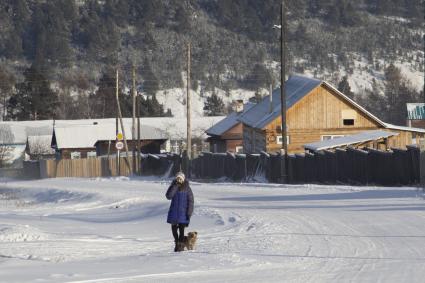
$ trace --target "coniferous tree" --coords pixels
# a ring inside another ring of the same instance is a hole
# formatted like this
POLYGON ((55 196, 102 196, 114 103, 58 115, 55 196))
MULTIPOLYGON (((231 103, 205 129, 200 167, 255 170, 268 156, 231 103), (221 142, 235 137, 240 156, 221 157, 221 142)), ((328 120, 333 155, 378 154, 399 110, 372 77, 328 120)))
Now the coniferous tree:
POLYGON ((34 120, 51 119, 55 118, 56 109, 58 101, 57 95, 50 87, 50 81, 34 66, 30 66, 24 73, 25 80, 15 86, 17 92, 11 96, 8 102, 8 107, 7 114, 9 119, 18 120, 34 120))
POLYGON ((351 88, 348 81, 348 76, 344 76, 340 82, 339 83, 337 89, 343 93, 347 96, 352 99, 354 99, 354 94, 351 90, 351 88))
POLYGON ((206 101, 204 105, 204 111, 207 116, 217 116, 224 115, 226 109, 223 101, 214 91, 211 96, 206 98, 206 101))
POLYGON ((157 78, 153 72, 150 64, 148 60, 145 60, 143 67, 141 72, 143 80, 143 89, 146 94, 151 95, 155 95, 159 88, 159 83, 157 78))
POLYGON ((15 82, 15 80, 14 76, 2 67, 0 65, 0 104, 2 104, 2 119, 6 121, 7 106, 7 102, 12 93, 15 82))
MULTIPOLYGON (((117 110, 116 99, 116 78, 114 72, 111 70, 106 70, 103 74, 98 83, 98 87, 97 91, 90 96, 90 103, 93 115, 93 118, 112 118, 116 117, 117 110)), ((120 85, 119 96, 121 99, 125 97, 122 90, 120 85)))

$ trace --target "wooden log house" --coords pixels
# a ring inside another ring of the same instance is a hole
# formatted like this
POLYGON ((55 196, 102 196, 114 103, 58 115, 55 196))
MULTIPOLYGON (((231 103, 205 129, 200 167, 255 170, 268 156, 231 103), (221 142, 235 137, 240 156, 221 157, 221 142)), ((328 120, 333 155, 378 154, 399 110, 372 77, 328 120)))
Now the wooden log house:
MULTIPOLYGON (((96 124, 90 125, 72 125, 54 128, 51 145, 56 151, 56 155, 58 159, 76 159, 112 155, 116 154, 115 141, 116 137, 115 132, 115 123, 96 124)), ((142 153, 160 153, 160 147, 167 141, 168 137, 165 132, 157 128, 141 125, 141 149, 142 153)), ((125 124, 125 131, 127 135, 127 141, 130 152, 133 145, 137 145, 137 139, 131 138, 131 124, 125 124)))
POLYGON ((256 104, 248 103, 244 104, 241 100, 235 101, 234 111, 223 119, 215 124, 213 126, 206 130, 206 134, 209 136, 207 140, 210 144, 210 151, 215 153, 218 152, 226 152, 243 153, 243 127, 242 123, 237 118, 256 104))
MULTIPOLYGON (((425 139, 425 129, 397 126, 385 123, 327 82, 301 76, 291 76, 285 83, 287 112, 287 137, 289 153, 299 153, 304 152, 303 145, 314 142, 379 129, 398 133, 398 135, 382 140, 373 141, 364 145, 381 149, 393 147, 398 148, 406 148, 407 145, 418 144, 420 139, 425 139)), ((243 144, 245 153, 278 152, 282 149, 282 143, 280 95, 280 89, 276 89, 272 95, 272 100, 268 95, 259 103, 241 115, 238 119, 243 125, 243 144)))

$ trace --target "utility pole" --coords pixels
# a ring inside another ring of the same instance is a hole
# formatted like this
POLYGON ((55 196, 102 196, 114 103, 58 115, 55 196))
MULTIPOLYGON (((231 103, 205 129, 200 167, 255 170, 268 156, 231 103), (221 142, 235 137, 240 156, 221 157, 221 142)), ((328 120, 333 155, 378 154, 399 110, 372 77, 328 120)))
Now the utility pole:
MULTIPOLYGON (((115 134, 115 143, 116 145, 119 140, 118 139, 119 128, 118 119, 119 114, 118 113, 118 106, 116 112, 115 127, 116 127, 115 134)), ((118 177, 120 174, 120 159, 119 152, 117 149, 116 158, 116 170, 118 177)), ((116 96, 118 96, 118 69, 116 72, 116 96)))
POLYGON ((119 77, 118 68, 116 71, 116 99, 118 114, 120 122, 123 138, 125 150, 126 150, 126 156, 125 160, 131 175, 132 172, 130 162, 129 164, 128 154, 129 154, 127 141, 125 133, 125 129, 124 127, 122 115, 119 100, 119 77))
POLYGON ((189 41, 187 49, 187 151, 186 149, 187 155, 187 170, 186 174, 190 177, 190 172, 192 155, 191 146, 192 148, 191 139, 191 100, 190 89, 191 57, 191 45, 189 41))
POLYGON ((281 123, 282 145, 282 153, 284 154, 283 159, 281 162, 281 174, 282 182, 287 182, 288 162, 287 140, 286 117, 286 102, 285 79, 286 75, 285 71, 286 65, 286 47, 285 43, 286 37, 286 15, 285 4, 282 0, 281 7, 281 123))
POLYGON ((137 135, 137 172, 139 176, 141 173, 141 152, 140 133, 140 97, 141 96, 137 95, 137 135))
POLYGON ((136 150, 136 146, 135 142, 136 132, 135 125, 136 127, 136 92, 135 71, 135 67, 133 62, 132 71, 132 98, 133 106, 132 111, 133 109, 132 122, 132 158, 133 172, 136 172, 137 163, 136 154, 135 156, 136 150))

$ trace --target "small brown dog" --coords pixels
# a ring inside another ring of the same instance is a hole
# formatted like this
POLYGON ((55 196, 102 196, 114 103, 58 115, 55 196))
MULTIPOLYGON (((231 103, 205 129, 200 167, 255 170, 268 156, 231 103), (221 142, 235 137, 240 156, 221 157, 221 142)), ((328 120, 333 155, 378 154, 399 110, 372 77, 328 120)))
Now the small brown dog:
POLYGON ((186 249, 189 250, 193 250, 197 240, 197 233, 196 231, 194 232, 189 232, 187 236, 184 236, 183 244, 186 249))

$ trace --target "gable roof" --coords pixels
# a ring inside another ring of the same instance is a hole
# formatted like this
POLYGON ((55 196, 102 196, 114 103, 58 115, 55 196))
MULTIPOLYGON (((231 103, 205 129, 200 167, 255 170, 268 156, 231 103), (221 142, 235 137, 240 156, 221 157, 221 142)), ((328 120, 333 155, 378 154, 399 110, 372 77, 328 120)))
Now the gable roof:
MULTIPOLYGON (((251 127, 261 129, 280 116, 281 112, 280 97, 280 88, 273 90, 272 97, 272 112, 270 112, 270 97, 268 96, 264 97, 263 100, 239 117, 239 121, 251 127)), ((312 90, 321 84, 320 80, 299 76, 293 75, 285 82, 286 100, 286 106, 288 110, 291 107, 300 100, 312 90)))
POLYGON ((309 150, 316 151, 330 149, 362 143, 367 142, 398 135, 398 133, 391 132, 380 130, 373 131, 367 131, 356 134, 328 140, 306 144, 305 143, 304 148, 309 150))
POLYGON ((242 114, 246 112, 250 109, 256 104, 253 103, 248 103, 244 104, 244 110, 241 112, 233 112, 217 123, 205 131, 208 135, 220 136, 221 135, 232 128, 240 123, 238 119, 242 114))
MULTIPOLYGON (((381 126, 386 127, 385 123, 375 116, 327 82, 316 79, 295 75, 294 75, 289 77, 285 84, 286 96, 286 104, 287 110, 290 108, 303 98, 318 86, 323 85, 327 87, 340 97, 352 105, 381 126)), ((239 117, 239 121, 254 128, 262 129, 281 115, 280 95, 280 88, 279 88, 272 92, 272 112, 270 112, 270 105, 269 96, 264 97, 262 101, 245 113, 239 117)))
MULTIPOLYGON (((73 126, 69 126, 55 127, 52 142, 52 146, 54 146, 58 149, 67 148, 94 148, 96 143, 99 141, 112 141, 116 139, 115 128, 115 123, 110 123, 108 124, 87 125, 73 126)), ((165 132, 157 128, 145 125, 141 125, 140 128, 141 139, 146 140, 167 140, 168 138, 165 132)), ((131 140, 131 125, 125 122, 124 126, 128 141, 131 140)))

